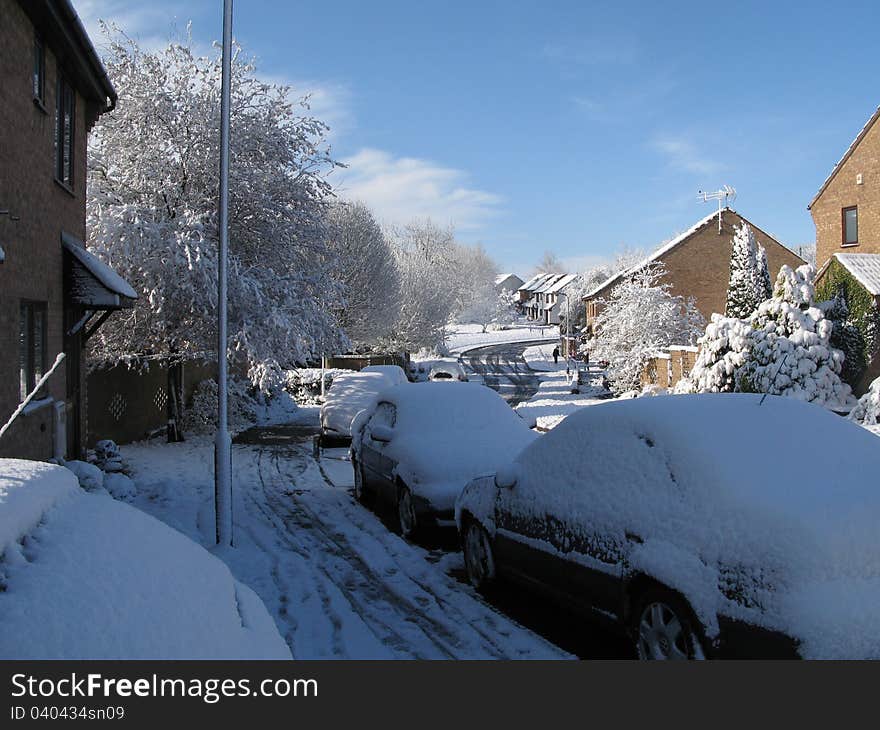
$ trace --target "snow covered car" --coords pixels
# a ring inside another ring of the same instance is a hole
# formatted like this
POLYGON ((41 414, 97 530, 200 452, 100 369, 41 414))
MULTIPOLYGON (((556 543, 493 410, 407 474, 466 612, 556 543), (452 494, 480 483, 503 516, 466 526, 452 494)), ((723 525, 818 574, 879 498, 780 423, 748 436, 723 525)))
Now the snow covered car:
POLYGON ((71 469, 35 461, 0 459, 0 611, 3 629, 0 633, 0 659, 291 659, 290 652, 262 601, 252 590, 235 579, 226 564, 180 532, 101 491, 86 492, 71 469))
POLYGON ((453 387, 439 383, 420 383, 384 391, 373 406, 359 414, 352 425, 351 459, 354 470, 356 495, 362 502, 373 496, 396 508, 401 534, 412 538, 423 526, 452 524, 455 501, 465 484, 474 477, 491 472, 538 437, 496 392, 481 385, 466 383, 453 387))
POLYGON ((468 376, 463 367, 458 361, 441 361, 433 364, 428 371, 428 381, 453 381, 468 382, 468 376))
POLYGON ((614 619, 626 628, 640 657, 656 659, 718 657, 880 658, 880 493, 875 482, 880 471, 880 440, 870 432, 822 408, 789 398, 743 394, 706 394, 646 398, 595 405, 573 414, 493 475, 469 482, 457 502, 456 513, 469 579, 482 590, 499 575, 541 590, 570 606, 614 619))
POLYGON ((386 374, 393 382, 393 384, 398 384, 408 382, 407 376, 405 372, 400 366, 394 365, 371 365, 363 368, 360 372, 376 372, 386 374))
POLYGON ((402 380, 394 372, 373 371, 346 372, 335 377, 327 394, 325 401, 320 410, 321 438, 348 440, 351 436, 351 424, 353 419, 360 411, 373 405, 378 394, 387 388, 407 381, 402 369, 395 367, 403 376, 402 380))

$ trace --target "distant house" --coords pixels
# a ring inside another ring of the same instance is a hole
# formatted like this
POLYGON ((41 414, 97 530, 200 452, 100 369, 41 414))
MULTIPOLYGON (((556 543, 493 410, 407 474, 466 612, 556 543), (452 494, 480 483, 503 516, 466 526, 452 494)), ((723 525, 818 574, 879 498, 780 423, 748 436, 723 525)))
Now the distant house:
MULTIPOLYGON (((868 336, 874 327, 880 301, 880 123, 880 107, 868 120, 845 152, 808 206, 816 227, 817 295, 828 299, 841 291, 845 294, 851 317, 868 336)), ((853 384, 856 393, 864 392, 869 382, 880 375, 880 359, 877 355, 877 342, 866 342, 867 369, 859 380, 853 384)))
POLYGON ((564 313, 563 309, 566 303, 565 294, 565 289, 575 280, 576 276, 567 274, 552 274, 543 273, 526 282, 518 291, 518 303, 522 311, 529 319, 545 325, 558 324, 564 313))
POLYGON ((611 293, 616 285, 640 269, 652 263, 662 262, 666 270, 665 282, 671 285, 670 293, 687 298, 693 296, 697 308, 708 322, 712 314, 725 312, 730 272, 731 247, 735 229, 746 223, 751 227, 757 240, 766 249, 770 271, 773 278, 784 263, 795 268, 805 263, 799 256, 731 208, 721 210, 721 227, 719 232, 717 211, 700 220, 688 230, 662 245, 649 256, 632 267, 609 278, 587 294, 584 298, 587 333, 593 334, 595 320, 604 307, 604 301, 611 293))
POLYGON ((4 423, 63 351, 67 356, 36 397, 0 441, 0 456, 39 459, 80 457, 86 437, 86 379, 82 361, 83 345, 113 310, 129 306, 138 295, 107 266, 85 249, 86 161, 87 133, 100 115, 113 110, 118 96, 69 0, 0 0, 0 131, 0 240, 4 254, 0 259, 0 424, 4 423))
POLYGON ((503 291, 517 292, 523 285, 524 281, 514 273, 505 273, 497 276, 495 280, 495 289, 499 294, 503 291))

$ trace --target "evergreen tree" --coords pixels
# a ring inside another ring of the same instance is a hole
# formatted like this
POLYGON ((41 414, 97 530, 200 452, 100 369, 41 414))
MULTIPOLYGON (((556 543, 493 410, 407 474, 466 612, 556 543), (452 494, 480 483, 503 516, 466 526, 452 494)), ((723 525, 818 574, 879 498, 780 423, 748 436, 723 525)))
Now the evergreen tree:
POLYGON ((758 245, 757 258, 757 276, 758 298, 759 303, 771 298, 773 294, 773 282, 770 271, 766 251, 763 246, 758 245))
POLYGON ((758 265, 758 246, 750 226, 744 224, 736 230, 732 243, 730 266, 730 275, 726 308, 727 317, 748 318, 763 299, 762 294, 763 285, 759 286, 758 265))

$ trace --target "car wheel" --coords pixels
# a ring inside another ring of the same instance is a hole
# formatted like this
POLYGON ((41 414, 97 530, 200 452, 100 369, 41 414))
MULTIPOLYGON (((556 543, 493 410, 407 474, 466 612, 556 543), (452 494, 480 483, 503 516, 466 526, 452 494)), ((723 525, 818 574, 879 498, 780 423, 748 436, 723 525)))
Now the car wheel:
POLYGON ((467 520, 463 541, 463 549, 465 566, 469 581, 479 592, 486 592, 493 585, 496 573, 494 555, 489 535, 481 525, 474 520, 467 520))
POLYGON ((353 460, 352 464, 354 475, 354 496, 357 501, 362 504, 367 504, 368 498, 364 486, 364 481, 363 468, 357 463, 359 462, 353 460))
POLYGON ((661 589, 649 589, 637 602, 632 615, 631 631, 638 658, 642 660, 693 660, 705 658, 700 637, 702 633, 700 625, 687 603, 672 591, 661 589))
POLYGON ((411 491, 405 485, 400 485, 398 491, 398 513, 399 527, 401 535, 407 539, 411 539, 417 534, 418 526, 414 503, 411 491))

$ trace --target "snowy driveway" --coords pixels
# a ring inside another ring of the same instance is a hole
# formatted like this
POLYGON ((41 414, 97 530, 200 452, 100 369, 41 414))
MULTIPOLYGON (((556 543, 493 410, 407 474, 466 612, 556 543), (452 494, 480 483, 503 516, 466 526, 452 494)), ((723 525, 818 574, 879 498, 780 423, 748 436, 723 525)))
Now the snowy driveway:
MULTIPOLYGON (((282 437, 263 444, 241 444, 234 446, 235 548, 215 550, 237 578, 254 589, 264 601, 296 658, 377 658, 548 659, 569 655, 496 611, 467 586, 448 574, 461 563, 460 554, 431 551, 410 545, 388 531, 382 521, 356 503, 346 488, 332 486, 311 454, 311 443, 294 430, 288 439, 282 437)), ((213 542, 213 444, 205 440, 176 444, 139 444, 123 447, 138 486, 136 505, 209 547, 213 542)))

